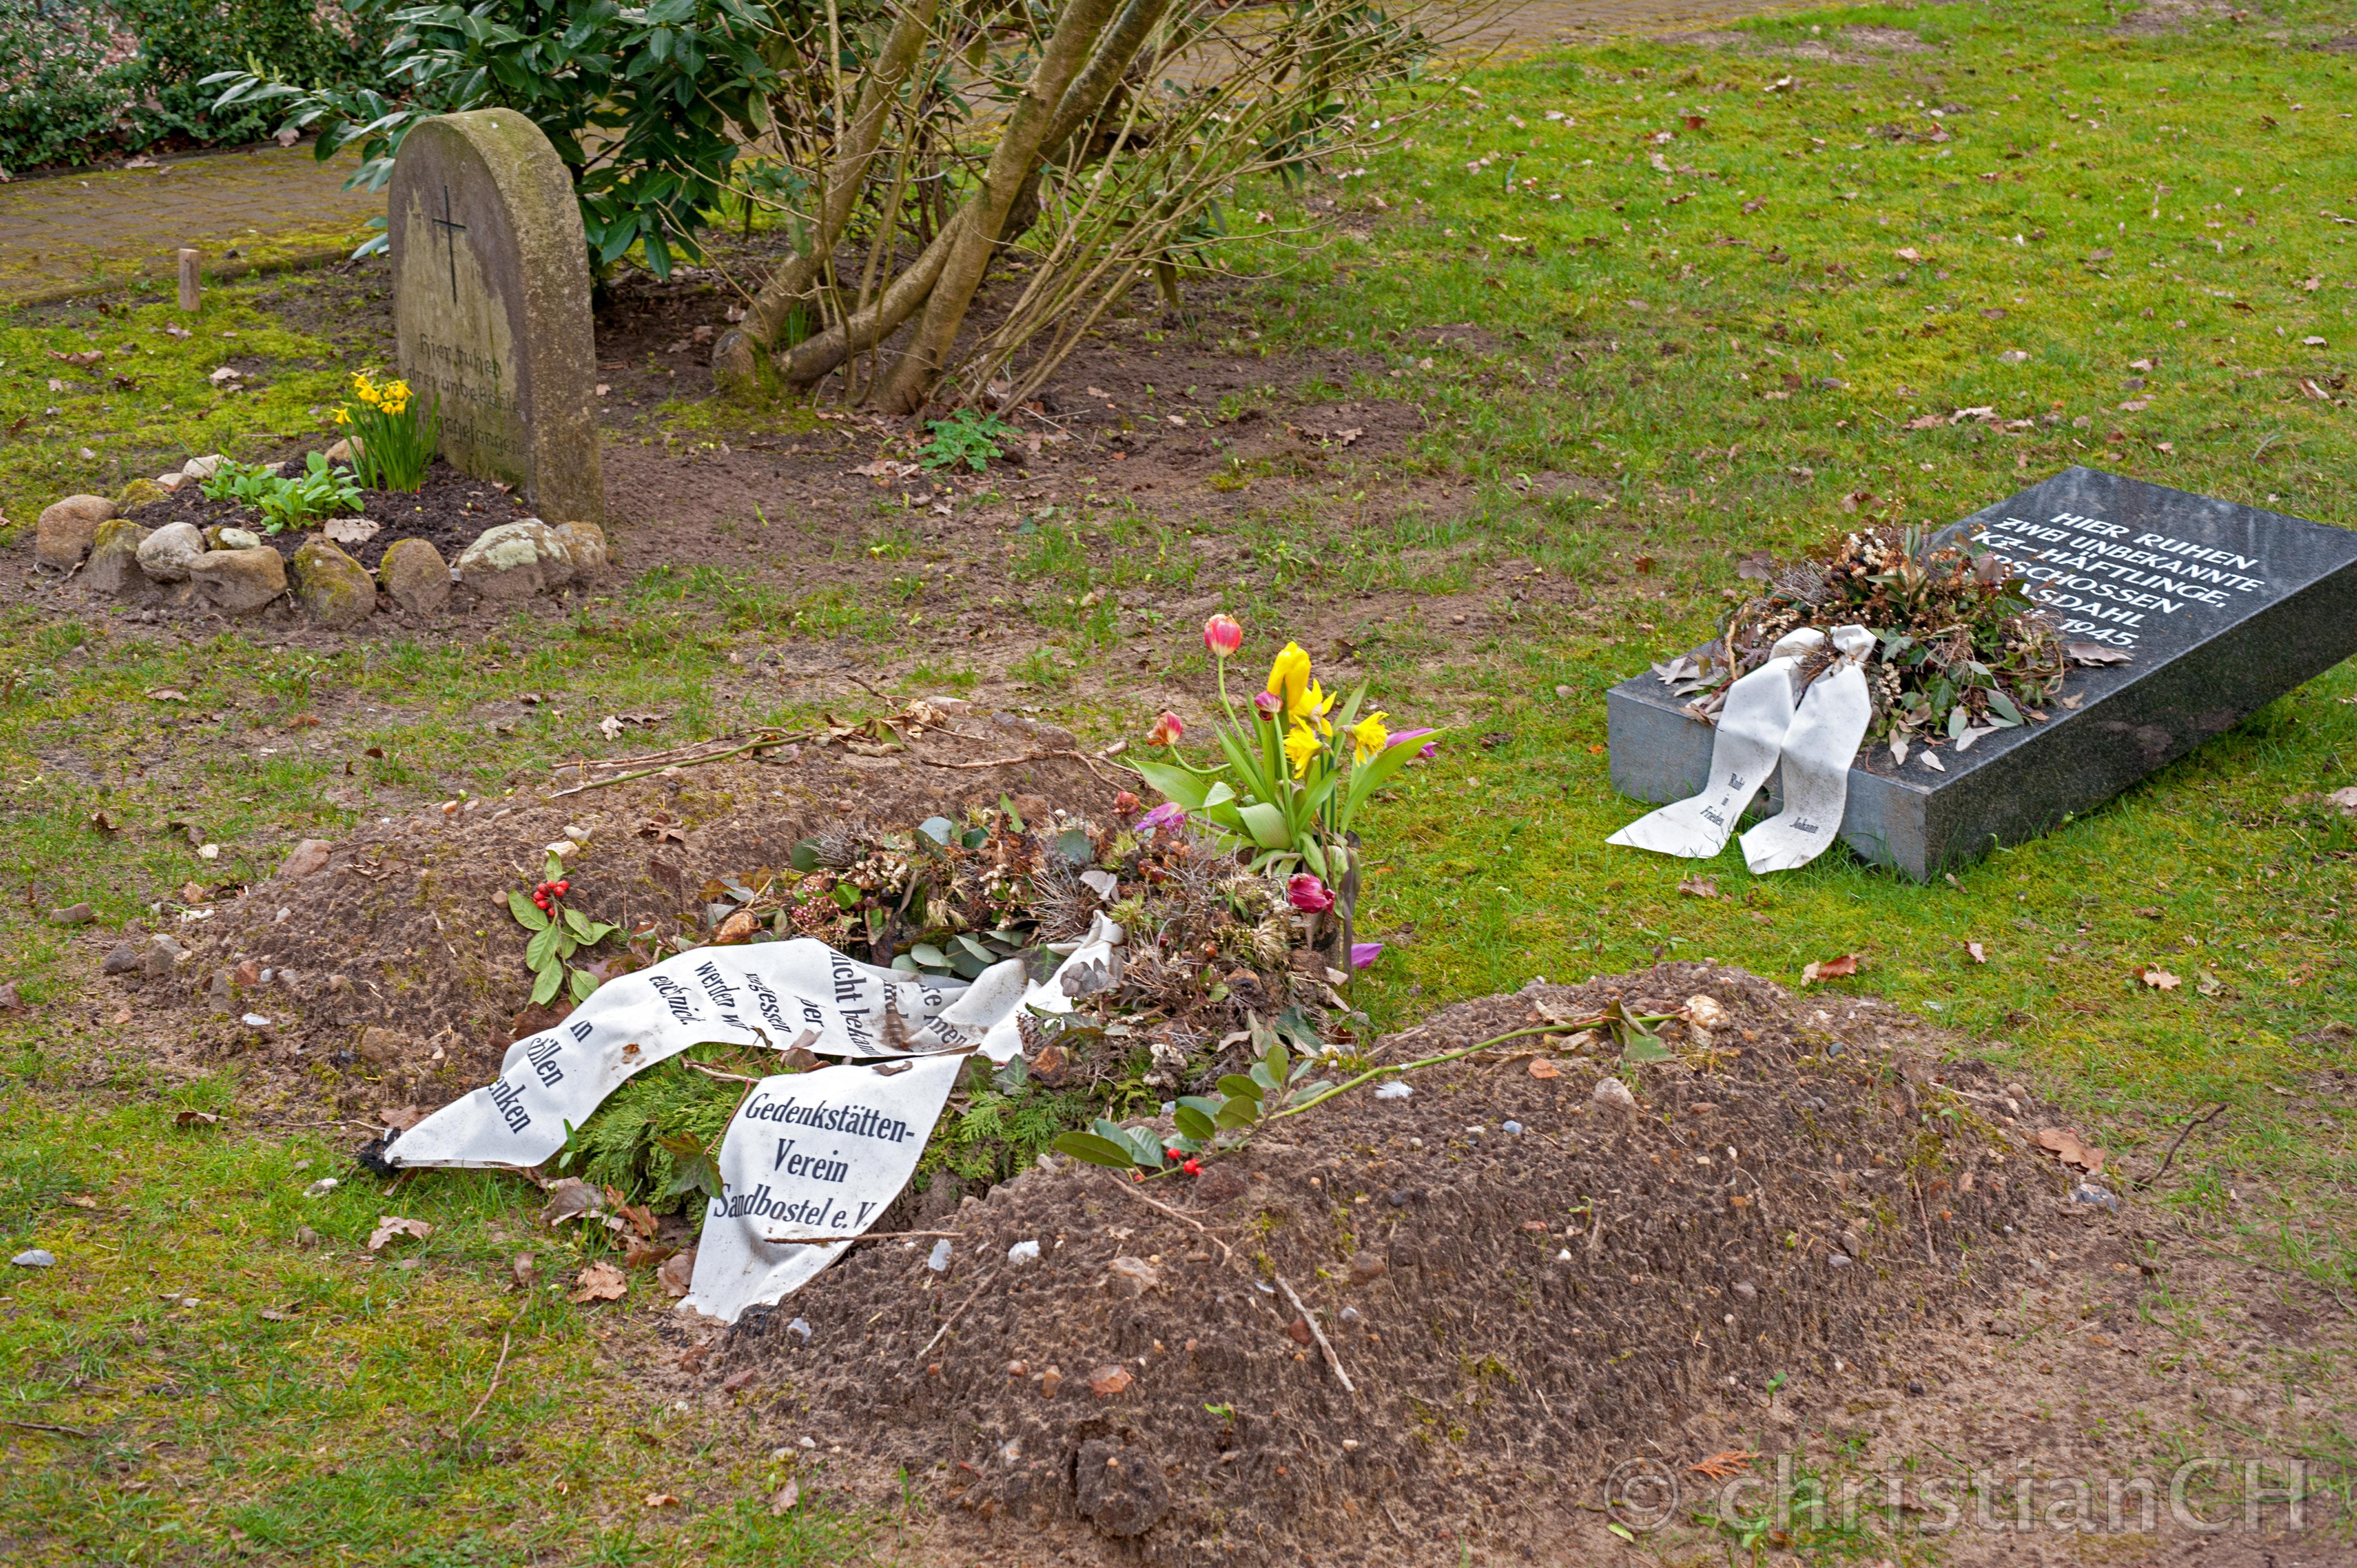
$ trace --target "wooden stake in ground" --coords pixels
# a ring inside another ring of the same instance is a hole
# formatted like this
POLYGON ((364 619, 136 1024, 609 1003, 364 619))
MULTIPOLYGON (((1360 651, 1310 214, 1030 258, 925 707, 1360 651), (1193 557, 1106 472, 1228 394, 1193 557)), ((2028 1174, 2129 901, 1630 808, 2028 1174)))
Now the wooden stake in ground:
POLYGON ((199 251, 183 247, 177 252, 178 267, 178 307, 186 312, 196 313, 200 307, 199 251))

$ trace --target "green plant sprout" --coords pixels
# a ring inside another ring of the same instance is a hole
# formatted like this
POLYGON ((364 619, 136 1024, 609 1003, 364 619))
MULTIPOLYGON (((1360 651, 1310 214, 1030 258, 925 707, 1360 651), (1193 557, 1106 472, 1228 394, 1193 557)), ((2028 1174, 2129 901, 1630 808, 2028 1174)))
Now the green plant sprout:
POLYGON ((923 467, 932 470, 956 467, 961 461, 976 473, 984 472, 990 458, 997 456, 1004 443, 1020 433, 993 414, 977 415, 972 409, 959 409, 947 419, 929 422, 928 426, 934 437, 917 452, 923 467))

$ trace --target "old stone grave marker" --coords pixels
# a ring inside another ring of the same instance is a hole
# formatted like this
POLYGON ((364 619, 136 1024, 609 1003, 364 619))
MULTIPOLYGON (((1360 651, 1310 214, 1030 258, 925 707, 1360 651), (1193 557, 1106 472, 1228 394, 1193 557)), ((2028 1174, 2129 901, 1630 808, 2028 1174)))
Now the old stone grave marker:
POLYGON ((551 522, 604 521, 604 497, 594 393, 594 338, 585 238, 569 176, 545 135, 529 118, 509 110, 484 110, 435 117, 417 124, 402 144, 390 188, 388 215, 399 369, 419 395, 440 399, 442 456, 461 472, 508 482, 551 522))
MULTIPOLYGON (((1879 741, 1861 752, 1851 767, 1840 837, 1864 858, 1924 880, 1998 846, 2022 843, 2105 800, 2297 686, 2357 653, 2357 533, 2076 467, 1945 529, 1932 543, 1964 542, 2020 567, 2069 641, 2124 652, 2126 662, 2072 671, 2044 722, 2001 731, 1962 754, 1944 746, 1934 771, 1920 747, 1900 766, 1879 741)), ((1621 682, 1607 694, 1612 783, 1637 800, 1665 802, 1694 795, 1708 778, 1714 734, 1652 672, 1621 682)))

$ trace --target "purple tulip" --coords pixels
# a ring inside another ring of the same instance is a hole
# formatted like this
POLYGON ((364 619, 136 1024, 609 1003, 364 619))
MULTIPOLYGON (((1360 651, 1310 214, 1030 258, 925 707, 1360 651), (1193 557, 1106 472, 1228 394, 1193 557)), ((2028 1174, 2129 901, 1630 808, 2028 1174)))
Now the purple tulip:
POLYGON ((1255 707, 1261 714, 1273 720, 1282 713, 1284 705, 1283 698, 1273 693, 1264 692, 1254 695, 1253 700, 1255 707))
POLYGON ((1370 966, 1383 951, 1383 944, 1380 942, 1361 942, 1352 944, 1351 950, 1351 959, 1353 971, 1362 970, 1370 966))
POLYGON ((1137 830, 1149 833, 1167 828, 1176 829, 1184 823, 1186 812, 1183 806, 1174 801, 1167 801, 1146 812, 1136 823, 1137 830))

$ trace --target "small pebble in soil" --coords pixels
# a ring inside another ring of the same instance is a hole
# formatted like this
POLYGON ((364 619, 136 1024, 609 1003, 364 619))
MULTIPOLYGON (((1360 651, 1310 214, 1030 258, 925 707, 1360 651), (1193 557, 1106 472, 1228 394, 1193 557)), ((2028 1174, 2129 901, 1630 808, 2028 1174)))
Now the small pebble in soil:
POLYGON ((1919 1380, 1910 1380, 1907 1385, 1907 1392, 1911 1395, 1922 1395, 1925 1391, 1925 1385, 1919 1380))
POLYGON ((1375 1099, 1387 1101, 1410 1099, 1413 1094, 1413 1087, 1405 1083, 1393 1082, 1379 1087, 1375 1091, 1375 1099))
POLYGON ((1394 1208, 1404 1208, 1410 1200, 1410 1194, 1405 1189, 1396 1189, 1387 1194, 1386 1201, 1394 1208))
POLYGON ((1756 1288, 1750 1282, 1738 1282, 1733 1288, 1737 1294, 1747 1300, 1756 1299, 1757 1294, 1756 1288))
POLYGON ((1421 1139, 1412 1137, 1409 1141, 1409 1147, 1413 1149, 1421 1150, 1424 1146, 1421 1139))
POLYGON ((1028 1240, 1015 1244, 1008 1250, 1007 1258, 1010 1264, 1020 1266, 1038 1261, 1040 1255, 1040 1247, 1038 1240, 1028 1240))
POLYGON ((12 1257, 11 1262, 14 1266, 24 1268, 48 1268, 56 1266, 58 1261, 54 1255, 47 1250, 36 1248, 21 1251, 12 1257))
POLYGON ((1507 1133, 1518 1135, 1523 1131, 1522 1124, 1516 1121, 1510 1120, 1501 1123, 1501 1130, 1507 1133))
POLYGON ((1339 1315, 1339 1320, 1345 1324, 1351 1324, 1358 1322, 1361 1316, 1355 1307, 1345 1306, 1339 1315))
POLYGON ((935 1243, 927 1260, 927 1268, 934 1273, 945 1272, 949 1266, 953 1246, 949 1239, 942 1239, 935 1243))
POLYGON ((1848 1268, 1852 1261, 1849 1256, 1837 1252, 1828 1254, 1827 1261, 1829 1266, 1836 1269, 1848 1268))
POLYGON ((338 1179, 333 1177, 323 1177, 314 1182, 305 1189, 304 1196, 307 1197, 320 1197, 334 1190, 339 1185, 338 1179))
POLYGON ((807 1321, 798 1316, 791 1321, 788 1326, 789 1331, 799 1336, 806 1344, 813 1336, 813 1330, 807 1321))

